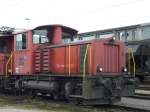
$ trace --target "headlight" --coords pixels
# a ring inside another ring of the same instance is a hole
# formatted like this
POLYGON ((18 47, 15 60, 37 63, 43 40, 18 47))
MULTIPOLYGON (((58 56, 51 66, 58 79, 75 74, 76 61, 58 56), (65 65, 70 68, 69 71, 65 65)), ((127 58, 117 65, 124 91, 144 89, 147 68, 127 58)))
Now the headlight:
POLYGON ((97 72, 102 72, 103 70, 103 69, 102 65, 97 65, 97 72))
POLYGON ((127 68, 125 66, 123 69, 123 72, 127 72, 127 68))
POLYGON ((103 68, 101 67, 99 67, 99 72, 102 72, 103 70, 103 68))
POLYGON ((111 39, 114 41, 116 40, 115 36, 111 39))

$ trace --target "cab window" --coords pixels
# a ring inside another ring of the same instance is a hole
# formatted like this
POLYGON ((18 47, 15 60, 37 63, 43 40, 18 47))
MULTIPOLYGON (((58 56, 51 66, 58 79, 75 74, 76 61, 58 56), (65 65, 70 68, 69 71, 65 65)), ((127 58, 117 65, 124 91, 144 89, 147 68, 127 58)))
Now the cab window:
POLYGON ((0 53, 7 53, 7 44, 6 40, 0 40, 0 53))
POLYGON ((34 30, 33 33, 33 43, 35 44, 39 44, 48 43, 49 42, 48 38, 47 34, 48 36, 48 34, 47 30, 34 30))
POLYGON ((20 50, 27 49, 27 33, 23 33, 21 34, 17 34, 16 37, 16 50, 20 50))
POLYGON ((72 40, 72 35, 66 32, 63 32, 62 35, 62 42, 64 43, 68 43, 72 41, 71 38, 72 40))

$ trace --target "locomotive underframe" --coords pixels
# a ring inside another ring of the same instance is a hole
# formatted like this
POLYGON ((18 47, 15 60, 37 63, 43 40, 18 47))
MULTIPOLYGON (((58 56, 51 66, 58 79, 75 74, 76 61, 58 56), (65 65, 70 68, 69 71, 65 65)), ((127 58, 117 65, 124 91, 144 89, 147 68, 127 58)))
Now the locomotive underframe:
POLYGON ((84 79, 80 76, 72 76, 52 75, 46 75, 40 74, 38 75, 28 76, 12 75, 6 78, 7 77, 2 76, 0 77, 1 91, 7 90, 8 91, 16 93, 16 91, 23 92, 25 93, 30 91, 31 94, 34 95, 38 93, 44 94, 42 95, 49 94, 54 100, 63 99, 64 99, 68 101, 75 101, 84 105, 88 105, 107 104, 111 104, 115 102, 120 101, 122 96, 128 96, 133 94, 134 92, 134 81, 128 77, 124 77, 120 75, 113 77, 115 76, 106 76, 102 75, 96 76, 89 76, 84 79))

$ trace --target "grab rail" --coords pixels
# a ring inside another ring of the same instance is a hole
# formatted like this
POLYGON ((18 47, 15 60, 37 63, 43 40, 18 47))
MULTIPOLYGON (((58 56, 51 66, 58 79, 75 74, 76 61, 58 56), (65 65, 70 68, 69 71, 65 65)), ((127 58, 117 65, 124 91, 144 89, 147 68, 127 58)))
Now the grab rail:
POLYGON ((88 43, 87 45, 84 57, 83 68, 83 80, 85 80, 86 74, 85 76, 86 68, 85 69, 86 64, 87 54, 89 45, 88 43))
POLYGON ((132 58, 133 66, 133 75, 135 79, 136 75, 136 65, 133 52, 132 48, 129 48, 128 51, 128 74, 129 74, 132 72, 130 71, 131 67, 131 63, 130 58, 132 58))
POLYGON ((6 78, 8 74, 8 69, 7 71, 8 67, 9 61, 11 65, 10 64, 11 73, 12 75, 12 67, 13 69, 12 62, 13 61, 12 58, 14 53, 12 51, 9 57, 7 62, 6 63, 6 78))
POLYGON ((89 72, 91 77, 92 75, 92 48, 90 44, 89 49, 89 61, 90 59, 89 63, 90 67, 89 69, 90 71, 89 72))

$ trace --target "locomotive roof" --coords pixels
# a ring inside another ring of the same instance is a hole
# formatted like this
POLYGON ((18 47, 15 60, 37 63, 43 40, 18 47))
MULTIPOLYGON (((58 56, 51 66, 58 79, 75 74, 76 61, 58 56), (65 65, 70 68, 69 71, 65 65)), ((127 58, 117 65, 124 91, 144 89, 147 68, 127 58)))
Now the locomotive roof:
POLYGON ((34 30, 36 30, 44 28, 52 28, 56 26, 61 26, 64 31, 69 32, 73 35, 75 35, 79 32, 77 30, 70 27, 65 26, 57 24, 53 25, 44 25, 36 27, 32 29, 25 30, 23 31, 15 32, 12 34, 17 34, 26 32, 34 30))
POLYGON ((78 33, 78 31, 77 30, 70 27, 65 26, 57 24, 53 25, 45 25, 39 26, 35 28, 34 29, 34 30, 44 28, 52 28, 56 26, 61 26, 64 31, 72 33, 72 35, 74 35, 78 33))

